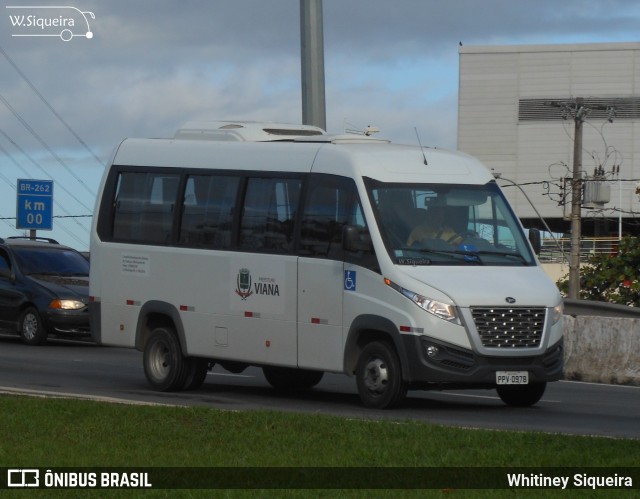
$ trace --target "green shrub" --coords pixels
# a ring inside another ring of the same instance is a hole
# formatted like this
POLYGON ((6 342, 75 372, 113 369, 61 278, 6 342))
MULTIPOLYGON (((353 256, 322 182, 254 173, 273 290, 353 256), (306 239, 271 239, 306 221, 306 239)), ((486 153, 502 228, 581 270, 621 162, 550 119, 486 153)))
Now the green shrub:
MULTIPOLYGON (((640 267, 640 241, 634 237, 625 237, 620 241, 617 254, 595 254, 590 257, 587 264, 580 269, 580 298, 583 299, 635 306, 640 306, 640 283, 639 279, 640 267)), ((567 275, 557 283, 560 290, 566 295, 569 287, 567 275)))

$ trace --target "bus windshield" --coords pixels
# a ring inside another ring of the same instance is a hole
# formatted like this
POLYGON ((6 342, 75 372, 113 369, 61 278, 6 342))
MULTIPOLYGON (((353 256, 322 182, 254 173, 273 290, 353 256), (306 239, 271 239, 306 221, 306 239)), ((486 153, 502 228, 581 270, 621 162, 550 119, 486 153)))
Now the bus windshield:
POLYGON ((519 223, 496 183, 492 182, 480 185, 383 183, 367 178, 367 190, 388 252, 397 265, 476 265, 529 266, 537 264, 519 223))

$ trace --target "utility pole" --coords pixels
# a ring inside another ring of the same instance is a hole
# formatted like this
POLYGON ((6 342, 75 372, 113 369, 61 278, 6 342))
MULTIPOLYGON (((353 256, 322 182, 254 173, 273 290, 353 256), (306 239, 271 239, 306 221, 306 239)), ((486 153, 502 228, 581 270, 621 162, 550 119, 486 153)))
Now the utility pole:
POLYGON ((571 210, 571 241, 569 275, 569 290, 568 297, 571 299, 579 299, 580 287, 580 252, 581 230, 582 185, 582 154, 583 132, 583 123, 590 109, 585 108, 583 98, 576 98, 576 103, 574 119, 575 123, 573 159, 572 195, 571 210))
POLYGON ((301 69, 302 99, 302 120, 304 125, 313 125, 326 130, 325 83, 324 68, 324 51, 322 5, 322 0, 300 0, 301 32, 301 69))

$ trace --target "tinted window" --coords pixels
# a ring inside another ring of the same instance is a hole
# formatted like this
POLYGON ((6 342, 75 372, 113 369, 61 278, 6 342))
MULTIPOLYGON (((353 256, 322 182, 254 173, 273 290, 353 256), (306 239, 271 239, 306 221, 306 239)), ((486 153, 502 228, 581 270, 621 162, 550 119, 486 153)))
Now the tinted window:
POLYGON ((23 274, 48 274, 68 276, 87 276, 89 273, 89 262, 78 252, 71 249, 15 247, 14 253, 20 269, 23 274))
POLYGON ((173 213, 176 202, 179 183, 179 176, 165 173, 150 173, 122 172, 119 177, 117 183, 113 231, 114 239, 122 241, 143 241, 147 243, 169 243, 172 237, 173 213))
POLYGON ((11 267, 9 261, 10 261, 8 256, 4 251, 0 250, 0 270, 9 271, 10 271, 11 267))
POLYGON ((352 179, 328 175, 311 175, 309 179, 309 185, 302 217, 300 244, 300 254, 306 256, 321 257, 335 259, 344 259, 342 245, 343 229, 346 224, 356 226, 363 232, 368 232, 359 201, 355 184, 352 179))
POLYGON ((179 242, 183 244, 196 247, 223 248, 230 248, 232 241, 232 230, 233 214, 239 182, 239 177, 204 175, 190 175, 187 179, 179 242))
POLYGON ((259 251, 272 251, 278 253, 286 253, 292 250, 294 227, 302 182, 301 179, 281 178, 248 178, 241 221, 239 245, 241 249, 259 251))

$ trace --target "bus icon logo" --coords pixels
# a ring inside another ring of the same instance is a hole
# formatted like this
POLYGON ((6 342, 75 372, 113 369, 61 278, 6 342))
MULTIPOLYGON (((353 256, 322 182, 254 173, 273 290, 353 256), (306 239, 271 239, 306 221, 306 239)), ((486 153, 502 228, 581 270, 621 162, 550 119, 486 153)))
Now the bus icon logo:
POLYGON ((93 38, 89 19, 95 20, 95 13, 88 11, 84 11, 72 6, 26 6, 8 5, 5 9, 12 9, 9 18, 12 27, 15 32, 10 36, 15 37, 58 37, 66 43, 76 37, 80 37, 89 39, 93 38))
POLYGON ((39 469, 8 469, 7 474, 7 487, 15 487, 19 488, 34 487, 39 487, 39 469))

